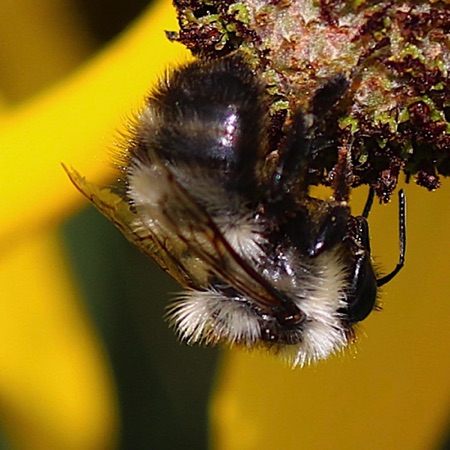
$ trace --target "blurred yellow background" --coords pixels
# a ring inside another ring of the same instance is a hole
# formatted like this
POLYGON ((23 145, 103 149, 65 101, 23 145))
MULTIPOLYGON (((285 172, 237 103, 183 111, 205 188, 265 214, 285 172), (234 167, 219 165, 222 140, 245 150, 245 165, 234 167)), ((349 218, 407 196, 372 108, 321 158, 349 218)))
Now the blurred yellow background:
MULTIPOLYGON (((450 370, 450 294, 449 277, 450 181, 445 179, 440 189, 432 194, 412 184, 405 186, 408 204, 406 268, 382 290, 383 312, 374 313, 361 324, 356 352, 349 351, 316 366, 293 371, 268 356, 227 350, 219 361, 216 352, 179 346, 162 321, 165 293, 178 290, 122 239, 95 211, 76 215, 84 201, 61 170, 60 161, 73 166, 92 181, 102 184, 111 176, 110 153, 125 118, 138 108, 146 91, 167 66, 187 59, 187 53, 180 45, 168 43, 163 30, 176 30, 175 15, 169 1, 157 1, 116 38, 101 48, 84 11, 76 1, 39 0, 0 1, 0 133, 2 196, 0 223, 0 428, 2 437, 0 448, 21 449, 207 448, 225 450, 282 449, 428 449, 442 446, 449 430, 450 370), (116 294, 121 298, 115 304, 108 300, 116 294), (99 280, 106 272, 111 278, 99 280)), ((374 205, 370 218, 373 254, 387 272, 398 258, 397 207, 395 199, 387 206, 374 205)), ((354 193, 353 209, 361 212, 367 192, 362 188, 354 193)), ((124 8, 134 2, 98 2, 100 10, 115 3, 124 8)))

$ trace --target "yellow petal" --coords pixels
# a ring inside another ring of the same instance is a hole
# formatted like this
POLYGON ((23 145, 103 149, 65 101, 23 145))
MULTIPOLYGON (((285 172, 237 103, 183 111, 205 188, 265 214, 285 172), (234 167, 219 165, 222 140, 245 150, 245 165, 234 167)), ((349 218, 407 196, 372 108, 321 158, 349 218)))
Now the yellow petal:
POLYGON ((0 168, 3 201, 1 205, 0 241, 2 245, 13 237, 23 236, 26 232, 54 221, 66 214, 82 201, 81 196, 72 187, 60 165, 61 160, 74 166, 93 181, 106 177, 109 172, 110 151, 118 135, 115 131, 121 127, 125 117, 138 108, 145 93, 168 64, 181 59, 186 52, 181 45, 168 42, 164 33, 165 29, 176 29, 175 15, 170 2, 160 0, 118 41, 80 71, 51 90, 12 111, 0 121, 0 147, 2 151, 2 164, 0 168))
POLYGON ((52 226, 82 201, 82 196, 74 189, 60 165, 61 160, 76 165, 97 182, 107 176, 109 155, 115 136, 115 129, 126 114, 140 103, 143 94, 167 64, 182 52, 182 47, 167 42, 163 30, 177 27, 170 3, 161 1, 118 41, 84 68, 52 89, 4 114, 0 119, 0 133, 2 193, 0 228, 0 288, 2 303, 0 326, 0 388, 3 402, 0 411, 5 429, 18 449, 109 449, 116 437, 117 411, 107 361, 88 322, 67 270, 58 242, 52 234, 52 226))
POLYGON ((1 312, 0 317, 0 385, 2 400, 1 412, 5 430, 17 448, 34 450, 39 449, 54 450, 65 449, 102 449, 111 448, 117 432, 117 408, 111 379, 106 358, 97 342, 97 337, 89 325, 78 294, 68 273, 64 257, 57 239, 51 231, 28 234, 22 242, 0 259, 1 312))
POLYGON ((94 47, 94 41, 90 39, 81 16, 77 14, 75 2, 71 0, 67 0, 63 2, 56 0, 13 0, 15 1, 0 1, 0 86, 5 99, 10 102, 16 102, 28 97, 44 87, 49 85, 68 73, 78 65, 88 55, 88 51, 94 47))

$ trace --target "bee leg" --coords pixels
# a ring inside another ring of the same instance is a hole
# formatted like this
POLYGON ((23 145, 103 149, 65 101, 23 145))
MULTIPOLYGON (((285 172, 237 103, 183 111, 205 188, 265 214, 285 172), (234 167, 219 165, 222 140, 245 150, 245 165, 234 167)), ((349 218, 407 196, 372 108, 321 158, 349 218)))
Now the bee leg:
POLYGON ((304 184, 304 177, 307 163, 309 162, 311 150, 310 146, 310 142, 307 135, 307 129, 305 121, 305 117, 303 113, 297 112, 294 116, 288 133, 278 152, 278 157, 277 166, 271 177, 270 184, 270 196, 273 202, 283 200, 286 194, 293 194, 294 192, 305 191, 302 187, 304 184))
POLYGON ((329 176, 331 181, 334 194, 334 199, 339 203, 343 203, 347 204, 349 200, 351 187, 353 186, 354 179, 353 170, 353 165, 351 157, 351 144, 350 137, 344 137, 341 145, 338 150, 338 160, 335 166, 332 170, 329 176))
POLYGON ((338 102, 349 88, 350 82, 348 78, 342 72, 334 77, 329 79, 326 83, 317 90, 312 100, 312 112, 316 118, 321 118, 338 102))
POLYGON ((279 148, 277 167, 272 176, 271 181, 271 194, 272 202, 275 202, 283 198, 286 193, 297 194, 307 192, 307 185, 305 179, 306 168, 311 158, 312 148, 312 137, 317 133, 317 123, 341 98, 349 87, 349 81, 344 74, 339 74, 329 80, 321 87, 316 92, 312 100, 311 106, 311 110, 308 114, 298 111, 293 115, 289 130, 284 141, 279 148))

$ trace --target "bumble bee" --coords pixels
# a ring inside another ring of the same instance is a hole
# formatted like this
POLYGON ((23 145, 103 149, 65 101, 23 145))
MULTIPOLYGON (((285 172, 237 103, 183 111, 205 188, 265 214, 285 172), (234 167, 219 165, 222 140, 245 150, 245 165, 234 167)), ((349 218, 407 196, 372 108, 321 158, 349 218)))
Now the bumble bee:
POLYGON ((379 280, 372 266, 367 217, 373 198, 373 190, 362 216, 352 216, 349 208, 345 164, 348 154, 340 150, 341 169, 335 172, 334 196, 327 201, 310 196, 305 178, 311 152, 316 116, 324 113, 328 104, 336 103, 349 84, 344 76, 337 76, 316 93, 311 113, 296 113, 282 149, 268 149, 268 108, 264 83, 238 54, 217 60, 197 60, 175 70, 151 92, 132 129, 132 137, 127 140, 122 166, 125 194, 119 195, 110 189, 96 189, 74 171, 67 171, 75 185, 143 251, 186 289, 169 307, 166 317, 181 339, 189 343, 217 344, 224 343, 251 348, 263 347, 283 356, 295 367, 325 358, 354 340, 353 326, 367 316, 376 306, 378 287, 393 278, 403 265, 405 244, 405 213, 403 192, 400 198, 400 260, 395 270, 379 280))

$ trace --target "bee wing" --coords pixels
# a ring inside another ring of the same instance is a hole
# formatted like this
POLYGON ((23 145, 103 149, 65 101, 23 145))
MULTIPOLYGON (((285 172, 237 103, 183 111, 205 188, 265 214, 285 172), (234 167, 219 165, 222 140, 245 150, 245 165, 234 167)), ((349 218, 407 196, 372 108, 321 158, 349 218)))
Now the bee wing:
POLYGON ((224 286, 232 287, 250 300, 263 311, 271 314, 275 311, 285 321, 300 321, 299 310, 290 300, 286 298, 248 262, 241 257, 230 244, 211 217, 176 179, 173 173, 160 161, 158 156, 153 154, 151 163, 142 167, 150 172, 147 174, 151 179, 147 192, 158 186, 165 190, 161 200, 154 205, 146 215, 145 208, 135 205, 139 213, 133 211, 127 201, 107 188, 100 189, 89 183, 75 171, 64 167, 74 185, 107 217, 122 231, 124 235, 182 285, 197 290, 206 290, 214 278, 220 280, 224 286))
POLYGON ((135 223, 138 218, 135 212, 131 208, 128 202, 109 188, 100 188, 89 182, 73 168, 69 168, 62 164, 63 168, 76 188, 102 213, 123 233, 128 240, 134 244, 145 254, 153 259, 160 267, 181 284, 185 286, 190 284, 190 279, 188 275, 181 270, 176 261, 173 260, 171 255, 157 237, 157 236, 141 228, 136 228, 135 223))
POLYGON ((263 311, 271 314, 275 312, 282 320, 296 322, 300 320, 300 312, 293 302, 276 289, 270 282, 261 275, 251 262, 239 254, 228 241, 212 217, 190 193, 189 187, 178 181, 177 171, 185 171, 181 166, 172 168, 163 162, 155 150, 147 149, 149 161, 136 163, 130 183, 130 191, 139 190, 143 195, 137 195, 136 204, 141 220, 141 226, 159 236, 165 236, 167 243, 165 247, 182 268, 183 272, 189 273, 192 282, 190 286, 199 290, 205 290, 212 284, 235 289, 263 311))

